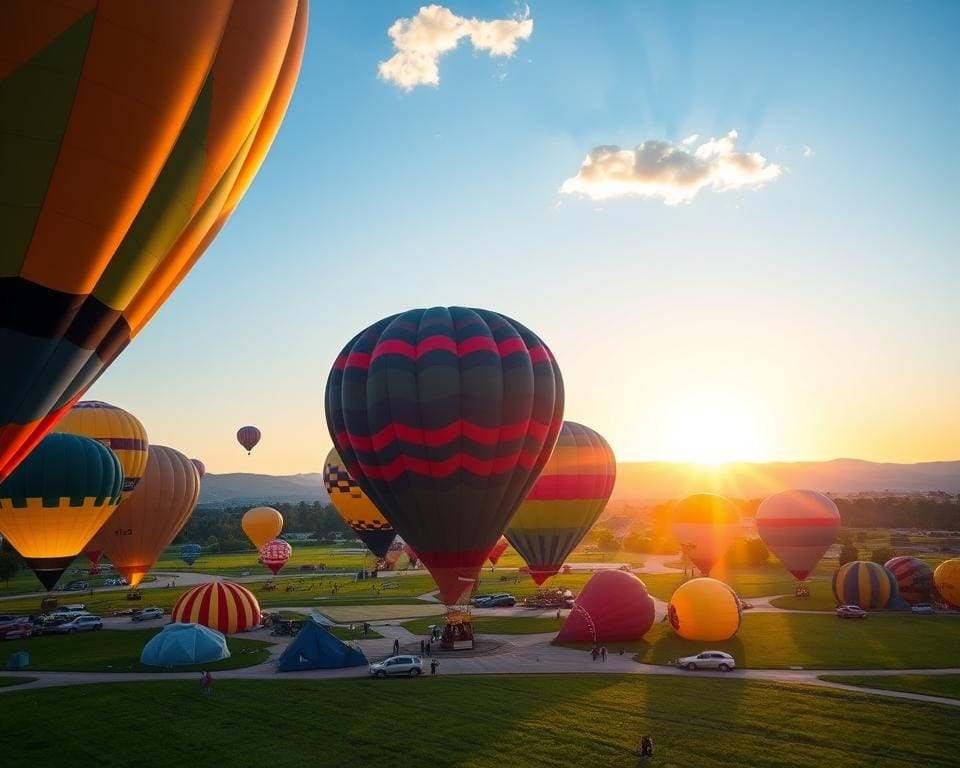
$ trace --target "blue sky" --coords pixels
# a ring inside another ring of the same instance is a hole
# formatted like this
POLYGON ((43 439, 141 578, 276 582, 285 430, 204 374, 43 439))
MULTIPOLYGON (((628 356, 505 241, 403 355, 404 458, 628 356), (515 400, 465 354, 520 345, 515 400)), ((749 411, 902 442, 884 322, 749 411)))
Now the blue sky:
MULTIPOLYGON (((347 338, 385 315, 416 306, 463 304, 503 311, 536 330, 554 350, 567 382, 567 415, 606 434, 621 460, 719 458, 798 460, 843 456, 900 461, 960 458, 960 300, 956 130, 960 117, 957 3, 531 3, 532 35, 507 59, 476 51, 465 41, 439 59, 440 83, 405 91, 377 77, 377 65, 395 53, 386 31, 397 18, 416 16, 417 3, 324 3, 313 3, 304 65, 287 117, 268 159, 235 215, 178 291, 89 394, 138 413, 153 440, 204 459, 211 471, 299 472, 319 469, 328 446, 321 396, 329 365, 347 338), (594 147, 722 136, 736 129, 738 151, 758 153, 783 172, 760 189, 705 190, 679 206, 635 196, 598 200, 558 192, 594 147), (249 459, 232 438, 244 422, 259 425, 265 438, 249 459), (679 414, 703 411, 700 432, 679 414)), ((524 13, 515 3, 447 4, 456 15, 493 19, 524 13)))

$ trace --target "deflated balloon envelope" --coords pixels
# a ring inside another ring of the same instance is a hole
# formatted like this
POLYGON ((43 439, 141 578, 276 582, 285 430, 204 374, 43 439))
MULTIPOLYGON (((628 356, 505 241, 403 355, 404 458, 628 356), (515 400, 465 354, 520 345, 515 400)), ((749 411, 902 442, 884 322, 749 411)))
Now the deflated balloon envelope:
POLYGON ((133 339, 178 286, 230 216, 258 170, 279 127, 299 71, 307 25, 307 0, 276 0, 272 2, 109 2, 33 0, 0 3, 0 219, 3 223, 0 262, 0 479, 5 479, 133 339))

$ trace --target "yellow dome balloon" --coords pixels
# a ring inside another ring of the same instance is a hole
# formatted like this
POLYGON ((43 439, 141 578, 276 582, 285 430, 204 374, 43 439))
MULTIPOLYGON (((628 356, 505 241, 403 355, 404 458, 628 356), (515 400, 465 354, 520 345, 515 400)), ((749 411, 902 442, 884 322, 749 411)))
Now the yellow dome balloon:
POLYGON ((148 441, 146 432, 142 424, 135 416, 120 408, 101 401, 81 401, 72 408, 57 425, 56 431, 89 437, 111 449, 117 456, 123 469, 124 476, 122 499, 126 499, 135 488, 146 470, 148 454, 148 441))
POLYGON ((270 507, 256 507, 246 512, 242 519, 241 525, 244 532, 259 551, 267 542, 279 536, 283 526, 283 518, 279 511, 270 507))
POLYGON ((739 629, 741 620, 741 610, 739 601, 733 589, 723 582, 712 578, 705 577, 693 579, 684 583, 674 592, 668 607, 668 617, 672 627, 680 636, 688 640, 708 642, 727 640, 735 635, 739 629))
POLYGON ((942 562, 934 571, 934 586, 945 602, 955 608, 960 608, 960 559, 953 559, 942 562))

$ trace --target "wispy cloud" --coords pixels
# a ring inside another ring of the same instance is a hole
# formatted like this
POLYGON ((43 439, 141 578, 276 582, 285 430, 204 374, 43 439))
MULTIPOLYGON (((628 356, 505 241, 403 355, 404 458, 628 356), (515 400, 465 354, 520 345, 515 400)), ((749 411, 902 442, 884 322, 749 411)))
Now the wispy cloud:
POLYGON ((480 20, 458 16, 447 8, 439 5, 422 6, 413 18, 400 18, 391 25, 388 32, 397 52, 389 59, 379 63, 378 73, 381 78, 408 92, 418 85, 439 85, 439 59, 441 55, 456 48, 462 38, 468 38, 475 49, 497 57, 510 57, 516 52, 519 41, 529 39, 534 31, 528 8, 522 17, 511 19, 480 20))
POLYGON ((757 153, 736 152, 737 131, 733 130, 718 139, 712 138, 696 146, 699 136, 690 136, 678 145, 668 141, 647 140, 633 149, 623 149, 617 146, 599 146, 590 151, 576 176, 567 179, 560 188, 560 193, 583 195, 595 200, 632 196, 662 199, 667 206, 690 202, 702 189, 709 187, 718 192, 743 188, 758 188, 778 178, 784 169, 757 153))
POLYGON ((812 157, 816 154, 814 149, 807 145, 805 145, 802 153, 804 158, 808 158, 812 157))

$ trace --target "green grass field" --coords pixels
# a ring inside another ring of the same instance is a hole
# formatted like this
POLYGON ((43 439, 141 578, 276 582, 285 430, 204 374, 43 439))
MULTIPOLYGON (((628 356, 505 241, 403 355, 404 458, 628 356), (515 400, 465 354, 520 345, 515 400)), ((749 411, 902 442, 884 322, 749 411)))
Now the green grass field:
POLYGON ((19 685, 34 681, 37 678, 27 677, 14 677, 0 676, 0 687, 7 687, 19 685))
MULTIPOLYGON (((30 655, 29 671, 120 672, 162 672, 167 670, 140 664, 140 654, 147 641, 157 633, 157 629, 137 630, 109 630, 79 633, 75 635, 48 635, 7 642, 3 645, 4 653, 27 651, 30 655)), ((232 655, 229 659, 204 665, 203 669, 220 670, 251 666, 264 662, 269 656, 269 643, 252 639, 228 637, 227 642, 232 655)), ((176 667, 174 671, 193 671, 202 667, 176 667)))
POLYGON ((888 690, 908 692, 948 698, 960 699, 960 675, 954 674, 939 675, 844 676, 838 675, 821 675, 822 680, 858 686, 888 690))
POLYGON ((955 765, 955 709, 823 689, 734 680, 603 675, 443 677, 415 680, 217 681, 213 695, 205 696, 191 680, 5 692, 3 729, 16 737, 4 738, 4 759, 12 764, 58 765, 65 742, 96 746, 96 762, 105 768, 129 765, 133 757, 142 768, 174 764, 303 766, 305 758, 319 765, 361 765, 365 768, 393 768, 398 765, 476 768, 508 765, 520 768, 565 768, 569 766, 636 767, 636 744, 643 733, 654 737, 655 765, 665 768, 718 768, 762 765, 766 768, 822 768, 826 766, 900 768, 906 765, 938 768, 955 765), (57 739, 50 739, 47 713, 55 712, 57 739), (100 713, 123 713, 124 725, 100 713), (388 715, 383 706, 387 700, 397 703, 388 715))
POLYGON ((960 645, 960 621, 954 617, 920 617, 909 615, 888 615, 872 617, 866 621, 842 620, 832 616, 766 613, 748 614, 744 616, 740 632, 731 640, 716 642, 696 642, 682 639, 664 622, 656 623, 641 643, 625 646, 636 652, 636 660, 646 663, 664 664, 673 659, 691 655, 707 648, 729 651, 735 656, 738 666, 745 668, 784 668, 795 667, 833 669, 947 668, 958 665, 956 650, 960 645))
MULTIPOLYGON (((493 616, 488 617, 474 613, 472 622, 475 632, 491 634, 531 634, 557 632, 563 623, 564 619, 558 621, 554 617, 540 618, 529 617, 505 618, 493 616)), ((400 626, 417 635, 427 635, 429 631, 429 625, 442 623, 442 615, 403 622, 400 626)))

